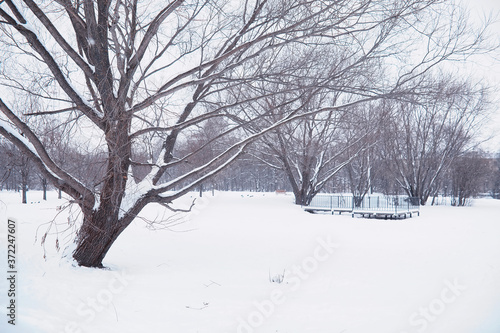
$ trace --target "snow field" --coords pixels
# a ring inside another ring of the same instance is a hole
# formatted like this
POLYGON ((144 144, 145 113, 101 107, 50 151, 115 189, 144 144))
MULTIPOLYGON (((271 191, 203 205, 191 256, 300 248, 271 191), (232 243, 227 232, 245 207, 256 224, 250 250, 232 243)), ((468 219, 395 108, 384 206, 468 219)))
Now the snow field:
MULTIPOLYGON (((0 332, 203 332, 259 332, 300 333, 304 332, 389 333, 437 332, 442 333, 498 333, 500 329, 500 244, 500 201, 489 199, 476 200, 473 207, 423 207, 419 217, 398 221, 354 218, 349 215, 315 215, 304 212, 292 203, 292 197, 267 193, 218 193, 213 198, 208 193, 197 201, 191 213, 174 217, 170 228, 155 231, 148 229, 145 220, 166 219, 172 214, 156 206, 149 207, 117 240, 105 260, 106 271, 77 267, 55 249, 55 235, 46 236, 46 261, 40 241, 50 221, 57 215, 57 207, 66 204, 52 192, 48 202, 21 205, 17 194, 0 191, 0 226, 11 216, 18 220, 18 314, 16 327, 7 324, 5 307, 7 280, 2 278, 0 286, 1 317, 0 332), (282 283, 272 283, 269 278, 279 278, 285 272, 282 283)), ((56 217, 61 231, 68 217, 67 209, 56 217)), ((177 206, 187 207, 196 194, 181 199, 177 206)), ((69 233, 59 233, 61 248, 69 241, 69 233)), ((6 227, 0 227, 0 244, 6 244, 6 227)), ((8 247, 1 245, 0 258, 6 257, 8 247)), ((4 269, 6 262, 4 258, 0 265, 4 269)))

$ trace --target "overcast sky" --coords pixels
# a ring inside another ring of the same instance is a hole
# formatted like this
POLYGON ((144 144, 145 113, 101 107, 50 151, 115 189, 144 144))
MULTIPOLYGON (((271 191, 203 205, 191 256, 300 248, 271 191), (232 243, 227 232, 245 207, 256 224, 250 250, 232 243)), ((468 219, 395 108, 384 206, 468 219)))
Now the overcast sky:
MULTIPOLYGON (((490 84, 495 85, 498 89, 494 97, 496 99, 494 113, 490 122, 484 129, 485 135, 488 133, 496 133, 495 137, 487 143, 483 145, 483 148, 492 152, 500 152, 500 49, 495 55, 495 57, 488 57, 482 58, 474 65, 478 75, 484 76, 490 84)), ((492 28, 491 31, 496 38, 496 42, 500 42, 500 0, 462 0, 465 5, 471 10, 471 18, 479 21, 491 14, 496 16, 496 22, 492 28)))

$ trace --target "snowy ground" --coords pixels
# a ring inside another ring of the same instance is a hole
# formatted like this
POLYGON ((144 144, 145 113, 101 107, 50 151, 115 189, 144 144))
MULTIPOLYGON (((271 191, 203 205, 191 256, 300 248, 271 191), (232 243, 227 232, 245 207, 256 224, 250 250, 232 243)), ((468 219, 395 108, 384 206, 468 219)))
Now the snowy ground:
MULTIPOLYGON (((46 243, 46 260, 40 241, 47 228, 46 222, 51 221, 64 201, 55 199, 54 192, 48 202, 21 205, 18 194, 0 192, 0 258, 2 273, 0 288, 0 332, 145 332, 204 333, 208 332, 331 333, 403 333, 424 332, 455 333, 500 333, 500 201, 489 199, 476 200, 473 207, 457 208, 440 206, 423 208, 420 217, 395 221, 351 218, 349 214, 331 216, 307 214, 292 204, 292 196, 269 194, 220 193, 199 201, 193 212, 183 218, 183 223, 165 230, 152 231, 139 219, 122 234, 106 258, 107 271, 76 267, 68 260, 61 260, 55 249, 55 235, 48 235, 46 243), (17 250, 16 327, 7 324, 7 216, 17 218, 17 250), (283 283, 270 283, 270 277, 279 280, 284 271, 283 283)), ((148 219, 165 217, 164 212, 153 206, 143 216, 148 219)), ((58 218, 60 231, 68 215, 65 210, 58 218)), ((28 200, 39 200, 40 194, 32 191, 28 200)), ((64 232, 58 239, 62 248, 66 241, 64 232)))

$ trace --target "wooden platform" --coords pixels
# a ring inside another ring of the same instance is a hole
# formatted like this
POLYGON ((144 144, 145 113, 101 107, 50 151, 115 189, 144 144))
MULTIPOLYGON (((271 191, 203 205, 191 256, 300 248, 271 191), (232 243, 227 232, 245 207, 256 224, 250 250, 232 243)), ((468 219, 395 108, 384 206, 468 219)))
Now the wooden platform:
POLYGON ((333 215, 337 211, 340 215, 344 212, 351 213, 353 218, 357 215, 367 218, 392 219, 402 219, 411 217, 415 214, 419 215, 419 202, 417 198, 413 198, 402 196, 366 196, 356 202, 354 206, 355 199, 351 196, 346 195, 324 194, 319 194, 313 198, 309 206, 303 206, 304 210, 311 213, 329 213, 333 215))
POLYGON ((394 219, 404 219, 408 217, 412 218, 414 214, 418 214, 416 215, 419 216, 419 210, 413 209, 414 210, 400 211, 396 212, 392 211, 377 211, 357 210, 353 210, 352 213, 352 217, 354 218, 356 214, 360 215, 365 218, 394 219))
POLYGON ((324 212, 328 212, 332 214, 332 215, 336 213, 342 214, 343 212, 352 213, 352 208, 342 208, 338 207, 336 208, 318 207, 304 206, 303 209, 308 212, 311 213, 324 212))

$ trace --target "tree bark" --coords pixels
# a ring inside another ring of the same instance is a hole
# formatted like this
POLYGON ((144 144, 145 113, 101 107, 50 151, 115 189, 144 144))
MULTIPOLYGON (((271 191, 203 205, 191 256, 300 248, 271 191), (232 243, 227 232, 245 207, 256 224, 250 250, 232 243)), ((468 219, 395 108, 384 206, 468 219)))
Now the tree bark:
POLYGON ((84 221, 82 226, 78 233, 77 242, 77 247, 73 255, 79 266, 103 268, 102 262, 114 242, 125 228, 118 218, 117 214, 113 212, 112 207, 102 207, 88 217, 84 216, 84 221))

